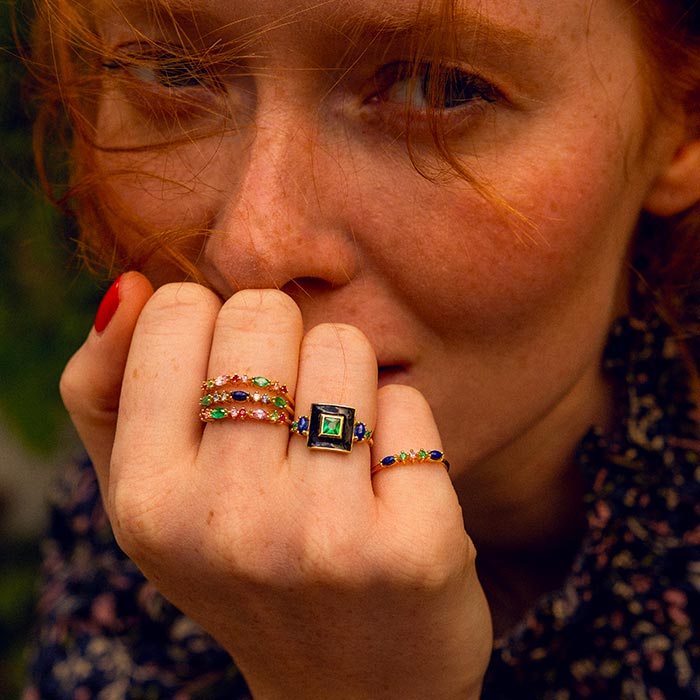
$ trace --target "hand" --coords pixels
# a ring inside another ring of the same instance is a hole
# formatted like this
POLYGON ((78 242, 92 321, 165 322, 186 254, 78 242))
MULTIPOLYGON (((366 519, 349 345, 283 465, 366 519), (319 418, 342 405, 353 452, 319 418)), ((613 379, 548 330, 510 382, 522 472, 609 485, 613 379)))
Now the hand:
POLYGON ((353 326, 322 324, 303 335, 301 313, 290 298, 278 291, 246 290, 222 303, 212 292, 193 284, 168 284, 154 293, 143 276, 131 272, 121 279, 118 311, 103 333, 92 332, 66 368, 61 385, 64 400, 97 470, 105 504, 119 543, 167 598, 205 627, 234 657, 256 698, 477 699, 492 647, 490 616, 476 573, 474 548, 464 529, 460 508, 448 475, 439 465, 417 464, 381 471, 371 480, 369 467, 387 455, 411 448, 440 449, 440 437, 426 401, 414 388, 395 385, 376 390, 376 359, 368 340, 353 326), (351 454, 313 451, 283 426, 250 421, 201 424, 198 415, 202 379, 233 371, 285 381, 301 416, 313 401, 355 406, 358 419, 375 426, 374 445, 356 444, 351 454))

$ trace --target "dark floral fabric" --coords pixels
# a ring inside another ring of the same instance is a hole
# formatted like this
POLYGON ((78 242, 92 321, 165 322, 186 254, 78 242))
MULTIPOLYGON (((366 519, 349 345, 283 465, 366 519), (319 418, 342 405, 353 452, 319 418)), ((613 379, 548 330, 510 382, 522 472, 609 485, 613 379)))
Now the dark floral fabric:
POLYGON ((679 349, 659 319, 644 323, 630 319, 617 324, 613 330, 604 361, 621 393, 618 405, 623 408, 620 433, 607 440, 593 430, 580 446, 579 461, 588 485, 586 498, 588 530, 564 587, 541 600, 511 634, 496 643, 483 696, 484 700, 508 699, 569 700, 584 698, 635 700, 687 700, 700 698, 700 440, 699 415, 690 395, 690 380, 679 349))
MULTIPOLYGON (((679 346, 659 319, 646 322, 626 318, 614 326, 604 361, 619 390, 620 431, 607 439, 593 429, 580 445, 579 462, 588 486, 586 498, 588 528, 571 571, 561 589, 544 597, 506 637, 496 641, 483 692, 483 700, 572 700, 582 698, 614 700, 685 700, 700 699, 700 417, 690 395, 692 383, 679 346)), ((250 694, 230 658, 200 628, 163 599, 116 546, 102 507, 94 474, 88 462, 72 467, 56 495, 44 566, 45 577, 30 683, 23 700, 107 700, 172 698, 176 700, 244 700, 250 694)))

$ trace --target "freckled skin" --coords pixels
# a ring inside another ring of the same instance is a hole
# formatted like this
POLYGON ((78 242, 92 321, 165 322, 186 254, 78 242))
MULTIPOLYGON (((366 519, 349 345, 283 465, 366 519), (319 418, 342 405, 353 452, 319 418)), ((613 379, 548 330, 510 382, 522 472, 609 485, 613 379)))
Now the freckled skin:
MULTIPOLYGON (((114 178, 113 191, 153 229, 212 227, 198 266, 224 298, 238 289, 276 287, 290 294, 301 308, 306 330, 328 320, 358 326, 370 340, 381 364, 399 365, 391 380, 412 385, 426 395, 436 417, 470 533, 483 544, 503 544, 517 528, 525 542, 563 535, 578 485, 569 479, 571 451, 591 423, 607 423, 610 396, 598 364, 611 319, 625 308, 627 251, 640 213, 662 166, 673 151, 672 131, 661 115, 645 118, 643 76, 632 20, 615 1, 560 0, 464 2, 464 6, 505 27, 515 27, 533 38, 539 57, 472 52, 469 65, 501 87, 506 97, 465 118, 450 141, 467 168, 492 188, 492 201, 457 178, 428 181, 415 170, 394 127, 385 126, 387 104, 364 105, 362 89, 381 65, 406 56, 369 54, 334 82, 316 67, 338 64, 346 50, 329 9, 299 0, 229 3, 202 0, 199 4, 228 19, 235 35, 236 18, 254 16, 245 28, 297 11, 301 21, 284 22, 257 40, 261 69, 239 100, 243 129, 181 146, 161 155, 133 156, 102 155, 104 169, 135 162, 147 175, 114 178), (311 43, 302 27, 312 24, 316 39, 311 43), (557 494, 542 506, 542 492, 557 494)), ((124 139, 123 122, 134 117, 118 94, 105 96, 97 125, 107 142, 124 139)), ((353 0, 346 11, 416 8, 416 2, 353 0)), ((418 155, 430 163, 428 138, 418 134, 418 155)))

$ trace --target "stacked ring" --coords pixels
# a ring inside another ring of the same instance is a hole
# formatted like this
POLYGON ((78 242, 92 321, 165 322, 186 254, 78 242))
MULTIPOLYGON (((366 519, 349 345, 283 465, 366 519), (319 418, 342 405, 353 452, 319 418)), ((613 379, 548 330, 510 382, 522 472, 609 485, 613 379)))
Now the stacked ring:
POLYGON ((200 399, 200 406, 207 407, 217 404, 238 403, 258 403, 282 410, 291 417, 293 410, 293 405, 290 399, 278 394, 273 394, 263 393, 256 391, 251 392, 240 389, 230 392, 222 391, 204 394, 200 399))
POLYGON ((247 375, 229 374, 206 380, 202 383, 202 391, 206 393, 213 391, 232 385, 244 386, 267 390, 284 398, 293 406, 293 402, 288 393, 288 389, 286 385, 262 376, 251 377, 247 375))
POLYGON ((394 455, 388 455, 372 467, 370 472, 372 477, 380 471, 402 465, 419 463, 440 464, 449 472, 450 464, 445 458, 444 453, 438 450, 432 450, 428 451, 421 449, 417 451, 414 450, 404 451, 394 455))
POLYGON ((202 384, 203 394, 200 398, 200 420, 204 422, 215 422, 227 419, 238 420, 252 419, 277 424, 290 424, 293 414, 294 404, 285 385, 261 376, 248 377, 248 375, 226 374, 215 378, 205 380, 202 384), (259 408, 247 408, 239 405, 244 404, 262 404, 259 408))
POLYGON ((241 408, 227 408, 223 406, 203 408, 200 412, 200 420, 203 422, 218 422, 226 419, 237 420, 251 419, 276 424, 289 424, 291 421, 287 414, 276 410, 269 411, 262 409, 256 409, 252 410, 241 408))
POLYGON ((364 423, 355 421, 355 409, 351 407, 328 404, 311 404, 310 416, 301 416, 293 421, 290 428, 291 432, 307 438, 307 448, 337 451, 349 453, 355 443, 363 442, 371 446, 372 442, 372 432, 364 423))

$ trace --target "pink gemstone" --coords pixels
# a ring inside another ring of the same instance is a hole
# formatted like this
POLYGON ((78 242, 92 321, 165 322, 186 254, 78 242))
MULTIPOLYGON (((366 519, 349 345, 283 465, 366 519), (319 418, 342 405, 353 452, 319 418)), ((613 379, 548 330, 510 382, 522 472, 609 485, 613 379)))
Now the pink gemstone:
POLYGON ((225 385, 227 383, 228 379, 229 378, 224 375, 223 375, 216 378, 215 381, 216 386, 220 387, 225 385))
POLYGON ((267 417, 267 412, 261 409, 257 409, 251 412, 252 417, 258 420, 265 420, 267 417))

